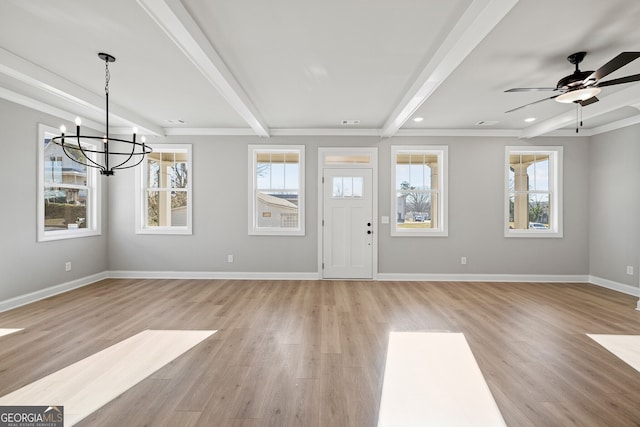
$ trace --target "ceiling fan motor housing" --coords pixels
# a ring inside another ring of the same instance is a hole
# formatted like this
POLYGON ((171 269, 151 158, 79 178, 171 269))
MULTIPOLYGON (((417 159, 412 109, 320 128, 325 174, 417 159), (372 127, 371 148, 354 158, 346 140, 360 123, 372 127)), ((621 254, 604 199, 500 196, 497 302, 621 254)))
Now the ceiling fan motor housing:
POLYGON ((567 76, 558 81, 556 88, 559 89, 568 89, 570 90, 576 88, 581 87, 585 79, 591 75, 595 71, 581 71, 577 70, 572 74, 567 76))

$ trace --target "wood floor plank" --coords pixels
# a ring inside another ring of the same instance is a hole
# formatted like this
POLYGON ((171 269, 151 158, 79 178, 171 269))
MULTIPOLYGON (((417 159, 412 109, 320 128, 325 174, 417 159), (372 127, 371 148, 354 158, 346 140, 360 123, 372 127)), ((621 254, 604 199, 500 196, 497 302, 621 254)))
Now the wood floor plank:
POLYGON ((181 329, 218 330, 216 334, 79 422, 79 426, 170 425, 178 419, 190 426, 373 426, 377 421, 390 331, 447 331, 464 334, 508 426, 613 425, 640 425, 640 374, 585 334, 640 335, 640 312, 636 311, 637 298, 588 284, 550 283, 313 281, 109 279, 0 314, 0 328, 24 328, 19 332, 0 337, 0 397, 111 346, 146 329, 181 329))
POLYGON ((71 426, 150 375, 158 369, 210 336, 216 331, 148 331, 138 334, 26 386, 0 397, 0 405, 58 405, 65 406, 65 424, 71 426))

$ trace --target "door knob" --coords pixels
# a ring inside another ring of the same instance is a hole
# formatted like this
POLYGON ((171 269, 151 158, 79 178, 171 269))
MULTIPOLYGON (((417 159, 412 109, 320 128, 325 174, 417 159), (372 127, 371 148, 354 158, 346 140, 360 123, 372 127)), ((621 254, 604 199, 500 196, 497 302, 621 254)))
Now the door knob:
POLYGON ((373 225, 369 222, 367 224, 367 226, 371 227, 369 226, 373 225))
POLYGON ((367 230, 367 234, 372 234, 372 231, 371 230, 367 230))

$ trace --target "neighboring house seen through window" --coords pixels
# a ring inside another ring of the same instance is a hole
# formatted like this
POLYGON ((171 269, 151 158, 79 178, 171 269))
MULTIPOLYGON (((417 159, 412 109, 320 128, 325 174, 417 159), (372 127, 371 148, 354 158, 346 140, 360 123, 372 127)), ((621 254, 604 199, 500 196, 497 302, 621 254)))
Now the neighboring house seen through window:
POLYGON ((249 223, 248 234, 253 235, 304 235, 304 146, 263 146, 249 145, 249 192, 250 196, 249 207, 249 223))
MULTIPOLYGON (((65 153, 62 147, 52 142, 52 138, 60 133, 55 128, 44 125, 39 125, 38 140, 38 229, 37 233, 38 241, 45 241, 99 235, 101 231, 99 209, 99 182, 97 169, 85 166, 70 159, 65 153)), ((67 148, 67 153, 72 157, 82 158, 77 149, 67 148)), ((95 145, 83 144, 83 148, 95 150, 95 145)))

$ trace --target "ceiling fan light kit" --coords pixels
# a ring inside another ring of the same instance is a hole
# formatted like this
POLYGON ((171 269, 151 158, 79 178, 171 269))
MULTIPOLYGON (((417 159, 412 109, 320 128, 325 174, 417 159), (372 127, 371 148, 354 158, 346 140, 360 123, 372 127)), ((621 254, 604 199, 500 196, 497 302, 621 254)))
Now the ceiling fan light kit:
POLYGON ((571 103, 576 102, 585 101, 595 96, 601 92, 601 89, 597 87, 590 87, 581 89, 573 90, 560 95, 555 98, 556 101, 562 103, 571 103))

